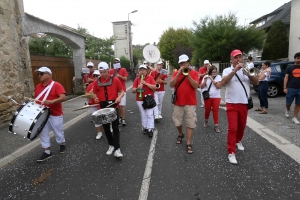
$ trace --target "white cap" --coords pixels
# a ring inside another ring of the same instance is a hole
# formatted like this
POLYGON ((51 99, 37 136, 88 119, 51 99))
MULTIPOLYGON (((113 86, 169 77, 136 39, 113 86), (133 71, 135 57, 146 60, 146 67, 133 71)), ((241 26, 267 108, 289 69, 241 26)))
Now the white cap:
POLYGON ((105 62, 100 62, 98 65, 99 72, 100 71, 109 69, 108 64, 105 62))
POLYGON ((34 71, 39 72, 46 72, 50 74, 52 74, 51 70, 47 67, 43 67, 45 66, 41 67, 38 69, 34 71))
POLYGON ((185 62, 189 60, 189 57, 187 55, 183 54, 180 56, 179 55, 179 59, 178 63, 185 62))
POLYGON ((118 58, 114 58, 114 60, 116 60, 120 62, 120 59, 118 58))
POLYGON ((94 68, 94 66, 93 62, 88 62, 87 64, 87 68, 89 66, 93 66, 94 68))
POLYGON ((100 74, 99 70, 94 70, 93 75, 100 75, 100 74))
POLYGON ((209 60, 204 60, 204 64, 209 64, 209 60))
POLYGON ((147 66, 145 65, 140 65, 139 68, 140 70, 142 68, 147 69, 147 66))
POLYGON ((147 64, 149 62, 145 60, 143 63, 143 64, 147 64))
POLYGON ((162 64, 164 63, 162 61, 158 61, 157 64, 157 65, 162 64))

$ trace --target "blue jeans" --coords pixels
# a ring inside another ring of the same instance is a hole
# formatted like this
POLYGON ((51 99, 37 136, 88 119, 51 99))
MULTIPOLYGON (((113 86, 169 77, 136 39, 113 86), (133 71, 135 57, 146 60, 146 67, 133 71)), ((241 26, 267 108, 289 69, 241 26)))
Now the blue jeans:
POLYGON ((268 100, 267 93, 269 85, 268 86, 268 81, 259 81, 258 92, 258 97, 260 101, 260 106, 261 108, 265 108, 268 109, 268 100))

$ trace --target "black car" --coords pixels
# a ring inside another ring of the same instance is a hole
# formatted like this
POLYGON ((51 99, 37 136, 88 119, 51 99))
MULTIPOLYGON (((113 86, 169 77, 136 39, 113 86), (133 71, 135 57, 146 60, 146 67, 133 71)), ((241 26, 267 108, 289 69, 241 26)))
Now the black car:
MULTIPOLYGON (((283 83, 285 75, 286 70, 288 66, 290 66, 294 64, 294 61, 286 61, 282 62, 279 62, 271 63, 271 67, 270 65, 271 71, 271 76, 268 82, 269 86, 268 90, 267 95, 272 98, 277 96, 282 93, 283 93, 283 83)), ((257 93, 258 86, 253 86, 254 89, 257 93)))

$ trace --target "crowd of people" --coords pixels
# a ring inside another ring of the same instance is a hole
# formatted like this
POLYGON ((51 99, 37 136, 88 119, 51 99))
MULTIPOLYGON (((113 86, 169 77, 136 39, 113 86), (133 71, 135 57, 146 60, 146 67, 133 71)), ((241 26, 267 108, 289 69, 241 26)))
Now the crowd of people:
MULTIPOLYGON (((190 58, 184 54, 179 56, 178 63, 180 67, 173 73, 169 84, 174 90, 172 97, 174 107, 172 118, 178 133, 175 144, 181 145, 185 137, 186 148, 187 154, 193 154, 192 137, 197 124, 197 90, 201 90, 201 107, 204 107, 204 121, 203 128, 207 128, 210 114, 212 112, 214 124, 213 126, 216 133, 225 132, 219 125, 219 108, 221 100, 220 88, 225 87, 225 98, 228 127, 227 132, 227 143, 228 159, 231 164, 237 164, 236 149, 241 151, 245 149, 242 143, 245 132, 248 110, 254 107, 250 95, 250 83, 258 86, 258 95, 260 106, 254 110, 262 114, 268 114, 268 101, 267 97, 268 83, 271 74, 269 62, 264 62, 259 72, 253 75, 245 71, 242 51, 236 49, 231 52, 230 57, 231 66, 224 69, 221 77, 218 73, 217 67, 210 64, 209 60, 205 60, 198 72, 190 67, 190 58), (182 126, 185 119, 185 128, 182 126)), ((92 113, 98 110, 111 107, 115 110, 115 114, 109 123, 102 124, 94 123, 97 130, 96 139, 100 139, 104 130, 108 144, 107 156, 114 153, 114 157, 123 157, 120 148, 120 137, 119 124, 126 126, 126 83, 128 76, 126 69, 121 66, 119 58, 114 58, 112 70, 106 62, 100 62, 96 71, 92 62, 88 62, 87 66, 90 70, 89 74, 84 74, 83 79, 86 95, 90 95, 88 102, 92 113)), ((140 65, 132 86, 132 93, 136 94, 136 102, 141 118, 141 124, 142 132, 152 138, 155 130, 155 123, 162 119, 162 108, 168 76, 163 71, 163 62, 157 61, 155 69, 146 61, 140 65)), ((65 153, 66 149, 63 125, 62 103, 66 98, 64 89, 62 85, 52 80, 52 71, 46 67, 42 67, 36 70, 41 82, 35 89, 35 98, 50 108, 50 117, 40 134, 41 144, 44 149, 43 156, 36 161, 41 162, 51 157, 49 132, 53 130, 57 142, 60 146, 60 153, 65 153)), ((295 107, 292 122, 296 124, 300 124, 297 118, 300 108, 300 52, 294 55, 295 64, 287 68, 284 83, 284 91, 286 95, 286 109, 285 116, 289 118, 291 105, 295 100, 295 107)), ((250 55, 247 59, 247 69, 253 68, 252 58, 250 55)))

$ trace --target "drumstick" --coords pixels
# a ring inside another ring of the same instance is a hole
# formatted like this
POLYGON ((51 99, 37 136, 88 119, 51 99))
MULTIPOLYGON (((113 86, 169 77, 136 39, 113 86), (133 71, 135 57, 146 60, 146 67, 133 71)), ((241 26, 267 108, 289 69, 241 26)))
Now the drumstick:
POLYGON ((44 103, 40 100, 36 100, 29 97, 23 97, 29 100, 41 103, 44 103))
POLYGON ((75 111, 88 108, 91 107, 98 106, 100 104, 94 104, 90 105, 87 105, 77 109, 73 110, 74 111, 75 111))
POLYGON ((113 102, 115 103, 110 104, 107 106, 105 107, 107 108, 111 106, 117 102, 113 102))

